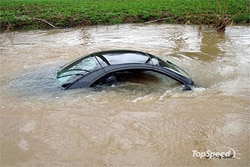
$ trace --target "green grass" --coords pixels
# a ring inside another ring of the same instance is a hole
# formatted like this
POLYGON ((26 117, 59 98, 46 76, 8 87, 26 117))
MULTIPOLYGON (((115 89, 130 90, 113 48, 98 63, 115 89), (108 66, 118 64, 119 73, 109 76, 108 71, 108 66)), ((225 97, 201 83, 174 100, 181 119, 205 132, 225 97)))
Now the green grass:
POLYGON ((240 24, 243 23, 249 23, 250 18, 249 13, 249 0, 1 0, 0 3, 0 31, 14 30, 50 28, 54 26, 59 27, 71 27, 89 25, 104 25, 137 22, 146 22, 152 20, 162 19, 164 22, 171 23, 181 23, 202 24, 211 24, 215 18, 226 14, 233 19, 234 23, 240 24))

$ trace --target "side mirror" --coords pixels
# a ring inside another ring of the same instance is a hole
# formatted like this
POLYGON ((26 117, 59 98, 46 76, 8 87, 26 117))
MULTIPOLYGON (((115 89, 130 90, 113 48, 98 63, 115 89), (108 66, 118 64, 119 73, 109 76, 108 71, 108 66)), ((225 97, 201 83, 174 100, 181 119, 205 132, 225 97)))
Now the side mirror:
POLYGON ((113 87, 117 86, 117 80, 115 76, 113 75, 108 77, 107 77, 105 81, 107 85, 113 87))

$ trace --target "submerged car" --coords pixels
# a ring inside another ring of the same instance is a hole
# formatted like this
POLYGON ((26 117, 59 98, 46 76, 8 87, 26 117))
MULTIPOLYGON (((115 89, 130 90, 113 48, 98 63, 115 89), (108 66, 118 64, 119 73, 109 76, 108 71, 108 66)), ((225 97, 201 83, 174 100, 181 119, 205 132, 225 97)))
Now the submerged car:
POLYGON ((110 86, 117 84, 116 76, 121 75, 128 72, 132 73, 136 71, 151 71, 159 73, 171 78, 175 80, 184 85, 184 90, 191 90, 195 83, 191 79, 186 72, 176 65, 169 61, 164 61, 157 57, 148 53, 138 51, 130 50, 111 50, 109 51, 105 51, 93 53, 82 57, 64 66, 58 71, 57 75, 57 79, 60 85, 65 89, 73 89, 78 88, 91 87, 101 82, 106 84, 110 86))

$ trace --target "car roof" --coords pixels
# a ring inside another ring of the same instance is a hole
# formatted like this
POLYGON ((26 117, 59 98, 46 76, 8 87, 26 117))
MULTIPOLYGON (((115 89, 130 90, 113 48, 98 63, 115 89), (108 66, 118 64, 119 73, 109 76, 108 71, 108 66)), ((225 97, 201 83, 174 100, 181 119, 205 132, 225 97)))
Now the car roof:
POLYGON ((97 52, 90 55, 91 56, 97 56, 102 58, 105 59, 106 63, 108 63, 108 65, 123 64, 133 63, 137 63, 146 64, 148 60, 148 59, 152 58, 156 58, 156 57, 147 53, 138 51, 130 50, 111 50, 107 51, 97 52))

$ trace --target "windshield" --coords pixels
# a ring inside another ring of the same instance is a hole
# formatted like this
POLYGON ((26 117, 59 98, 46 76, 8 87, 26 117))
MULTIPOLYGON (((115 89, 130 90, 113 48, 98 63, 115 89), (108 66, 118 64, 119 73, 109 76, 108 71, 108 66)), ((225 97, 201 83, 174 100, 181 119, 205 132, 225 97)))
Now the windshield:
POLYGON ((57 78, 58 82, 62 85, 68 84, 74 82, 74 81, 90 72, 101 68, 100 64, 99 63, 96 59, 95 57, 89 56, 80 59, 63 67, 57 74, 57 78))

